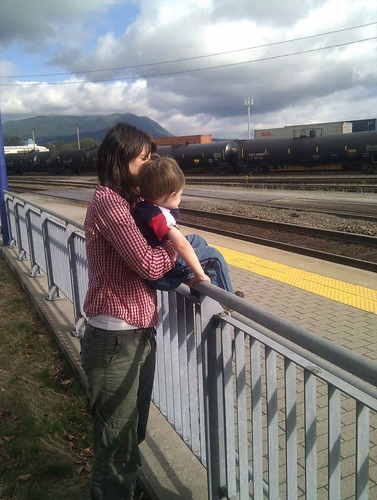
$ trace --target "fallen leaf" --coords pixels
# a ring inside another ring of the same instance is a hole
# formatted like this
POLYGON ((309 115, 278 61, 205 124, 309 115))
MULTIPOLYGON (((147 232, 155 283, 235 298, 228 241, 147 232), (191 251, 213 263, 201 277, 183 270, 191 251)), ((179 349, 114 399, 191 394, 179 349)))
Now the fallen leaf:
POLYGON ((77 470, 77 475, 80 475, 84 469, 84 466, 80 466, 77 470))
POLYGON ((4 445, 5 443, 9 443, 13 437, 14 436, 0 436, 0 445, 4 445))
POLYGON ((91 447, 87 447, 89 448, 86 448, 82 450, 81 449, 80 456, 92 456, 93 454, 93 448, 91 447))
POLYGON ((67 387, 72 384, 72 379, 67 379, 62 381, 61 380, 61 384, 63 387, 67 387))
POLYGON ((27 474, 25 475, 19 476, 17 479, 21 481, 27 481, 31 478, 31 474, 27 474))

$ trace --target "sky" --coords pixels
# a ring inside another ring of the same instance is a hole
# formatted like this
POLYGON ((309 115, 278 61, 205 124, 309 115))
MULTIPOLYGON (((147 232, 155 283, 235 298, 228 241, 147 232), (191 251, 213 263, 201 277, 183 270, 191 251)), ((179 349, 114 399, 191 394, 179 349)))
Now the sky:
POLYGON ((2 121, 44 115, 102 115, 114 113, 130 113, 151 118, 174 135, 210 134, 214 138, 247 139, 249 129, 252 138, 254 129, 272 128, 301 124, 377 118, 377 0, 270 0, 79 0, 32 0, 0 0, 0 101, 2 121), (244 103, 248 97, 254 102, 249 107, 244 103))

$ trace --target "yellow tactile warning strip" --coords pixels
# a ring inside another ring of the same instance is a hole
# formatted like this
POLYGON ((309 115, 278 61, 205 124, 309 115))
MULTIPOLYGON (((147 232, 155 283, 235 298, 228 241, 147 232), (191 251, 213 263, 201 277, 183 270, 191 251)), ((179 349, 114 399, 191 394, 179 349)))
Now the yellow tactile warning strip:
POLYGON ((377 290, 348 283, 324 276, 302 270, 289 266, 237 251, 222 247, 216 246, 217 249, 222 252, 228 264, 290 285, 344 304, 372 313, 377 314, 377 290))

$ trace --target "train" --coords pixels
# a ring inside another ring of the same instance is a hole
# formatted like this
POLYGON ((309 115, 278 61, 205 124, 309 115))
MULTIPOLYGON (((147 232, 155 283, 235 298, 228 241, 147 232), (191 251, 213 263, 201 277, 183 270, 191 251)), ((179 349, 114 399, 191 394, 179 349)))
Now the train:
POLYGON ((210 172, 217 174, 262 174, 291 172, 344 171, 366 173, 377 173, 377 131, 354 133, 311 137, 303 136, 295 138, 281 139, 253 139, 242 141, 224 141, 208 143, 158 147, 156 152, 174 157, 180 165, 183 170, 191 173, 210 172))
MULTIPOLYGON (((260 139, 215 141, 207 143, 166 146, 156 146, 156 152, 162 156, 174 157, 184 172, 201 174, 206 173, 219 175, 236 174, 251 175, 275 173, 337 171, 368 173, 377 173, 377 131, 309 137, 305 136, 286 139, 260 139)), ((96 157, 97 149, 89 150, 69 150, 46 152, 14 153, 5 155, 8 175, 16 175, 26 173, 77 174, 96 171, 96 157)))
POLYGON ((31 173, 42 174, 69 175, 78 175, 82 172, 91 172, 96 170, 96 161, 97 149, 86 150, 84 149, 68 149, 59 151, 40 151, 36 150, 25 153, 15 153, 5 154, 6 166, 8 175, 19 175, 31 173))

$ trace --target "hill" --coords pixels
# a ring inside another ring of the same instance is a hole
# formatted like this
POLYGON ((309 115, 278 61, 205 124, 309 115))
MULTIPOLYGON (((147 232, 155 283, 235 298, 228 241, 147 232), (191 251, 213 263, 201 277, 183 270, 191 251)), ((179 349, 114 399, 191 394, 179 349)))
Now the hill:
POLYGON ((152 119, 145 117, 140 117, 131 113, 116 113, 118 114, 85 116, 38 116, 24 119, 7 121, 3 123, 3 136, 16 136, 25 141, 32 137, 32 132, 34 129, 35 139, 38 144, 43 144, 60 140, 66 143, 75 141, 77 137, 77 125, 79 126, 80 138, 91 137, 97 140, 101 140, 112 125, 119 121, 126 122, 143 130, 153 137, 170 137, 174 136, 152 119))

